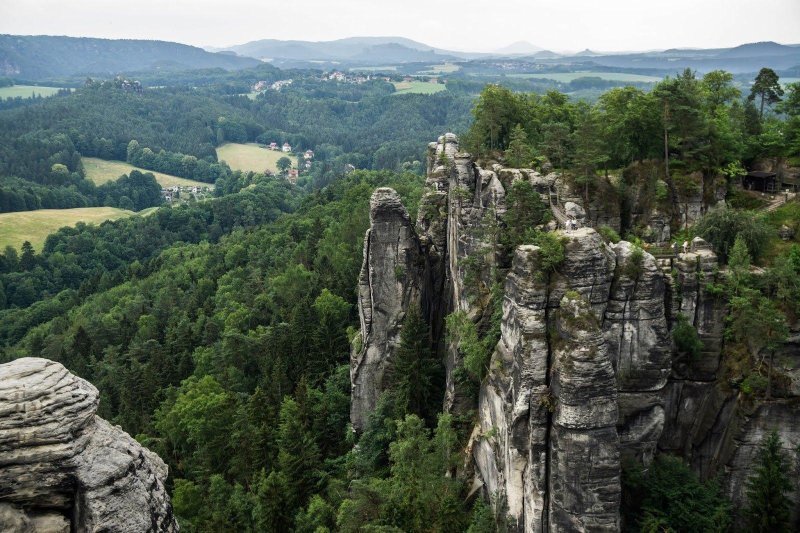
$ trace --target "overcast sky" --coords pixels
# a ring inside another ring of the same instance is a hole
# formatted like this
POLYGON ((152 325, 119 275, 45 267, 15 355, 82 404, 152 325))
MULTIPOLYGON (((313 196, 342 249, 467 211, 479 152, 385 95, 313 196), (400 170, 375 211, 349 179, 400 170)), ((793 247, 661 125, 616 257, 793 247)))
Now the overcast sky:
POLYGON ((400 35, 438 47, 470 51, 490 51, 521 40, 552 50, 637 50, 679 47, 719 47, 766 40, 800 44, 800 0, 460 0, 456 1, 414 0, 282 0, 0 0, 0 33, 37 34, 168 40, 201 46, 226 46, 265 38, 311 40, 324 40, 363 35, 400 35))

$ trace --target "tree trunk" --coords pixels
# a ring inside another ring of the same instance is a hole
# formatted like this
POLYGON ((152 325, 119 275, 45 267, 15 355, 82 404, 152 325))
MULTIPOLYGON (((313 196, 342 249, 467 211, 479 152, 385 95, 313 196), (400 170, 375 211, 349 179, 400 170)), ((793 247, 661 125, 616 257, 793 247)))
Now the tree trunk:
POLYGON ((762 120, 763 118, 763 111, 765 103, 765 93, 761 92, 761 99, 759 115, 759 119, 762 120))
MULTIPOLYGON (((663 119, 664 125, 664 147, 665 169, 665 179, 672 198, 672 205, 679 209, 679 200, 676 188, 670 174, 669 165, 669 138, 668 131, 669 109, 669 105, 666 100, 664 103, 664 115, 663 119)), ((675 223, 675 217, 673 212, 672 222, 675 223)))

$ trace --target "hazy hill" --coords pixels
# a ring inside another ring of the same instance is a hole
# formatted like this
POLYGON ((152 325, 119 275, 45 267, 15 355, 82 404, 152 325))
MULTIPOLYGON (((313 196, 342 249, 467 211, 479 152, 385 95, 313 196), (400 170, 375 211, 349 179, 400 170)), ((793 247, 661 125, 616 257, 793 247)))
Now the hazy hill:
POLYGON ((354 63, 401 63, 423 61, 470 59, 486 55, 484 54, 459 52, 436 48, 407 38, 391 37, 354 37, 330 41, 311 41, 264 39, 224 48, 240 55, 266 60, 315 61, 338 61, 354 63))
POLYGON ((7 76, 19 79, 32 80, 87 74, 106 75, 128 71, 161 70, 181 70, 207 68, 241 69, 256 66, 261 62, 251 58, 240 57, 231 54, 211 53, 200 48, 171 42, 146 40, 117 40, 55 36, 30 36, 0 35, 0 76, 7 76))
POLYGON ((543 48, 532 44, 526 41, 518 41, 506 46, 495 50, 494 54, 505 55, 528 55, 543 51, 543 48))
POLYGON ((687 67, 702 73, 718 69, 726 70, 735 74, 756 72, 763 67, 769 67, 778 70, 785 70, 800 64, 800 47, 772 42, 747 43, 733 48, 707 49, 672 49, 654 52, 596 56, 591 59, 597 65, 615 67, 668 70, 673 72, 687 67))

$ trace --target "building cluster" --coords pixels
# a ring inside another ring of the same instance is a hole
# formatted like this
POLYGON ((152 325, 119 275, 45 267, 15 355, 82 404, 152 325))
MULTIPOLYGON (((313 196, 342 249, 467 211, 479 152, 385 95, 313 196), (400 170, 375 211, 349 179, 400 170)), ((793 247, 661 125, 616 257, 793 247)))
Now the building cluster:
POLYGON ((292 146, 288 142, 284 142, 282 146, 275 142, 271 142, 267 147, 269 150, 276 151, 280 151, 284 153, 292 153, 292 146))
POLYGON ((212 185, 200 187, 196 186, 181 186, 175 185, 168 187, 162 187, 161 192, 163 198, 167 203, 171 204, 188 201, 191 197, 198 201, 206 198, 210 196, 212 191, 212 185))
POLYGON ((382 79, 384 78, 370 75, 346 73, 341 71, 332 71, 332 72, 324 74, 322 79, 329 81, 336 81, 344 83, 359 84, 367 82, 376 79, 382 79))
POLYGON ((293 79, 287 79, 285 80, 281 80, 270 83, 270 82, 263 80, 257 81, 251 89, 256 92, 262 91, 268 89, 279 91, 283 88, 293 83, 293 79))

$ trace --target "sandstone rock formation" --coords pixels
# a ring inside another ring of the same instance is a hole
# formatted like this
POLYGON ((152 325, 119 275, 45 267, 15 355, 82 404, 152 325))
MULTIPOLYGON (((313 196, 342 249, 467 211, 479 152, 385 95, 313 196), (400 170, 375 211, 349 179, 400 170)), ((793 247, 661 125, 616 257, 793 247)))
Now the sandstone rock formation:
POLYGON ((105 531, 134 532, 170 532, 179 531, 164 484, 168 468, 157 455, 144 448, 123 431, 95 415, 99 400, 97 389, 88 382, 69 373, 61 364, 40 358, 23 358, 0 366, 0 531, 85 532, 105 531))
POLYGON ((420 271, 422 266, 418 239, 412 225, 410 218, 397 193, 390 188, 379 188, 372 194, 370 214, 371 226, 366 235, 364 246, 364 258, 358 288, 361 333, 351 358, 351 420, 355 429, 362 429, 366 424, 369 414, 375 409, 380 394, 384 389, 384 376, 399 341, 399 335, 406 311, 412 305, 419 305, 419 289, 420 271))
MULTIPOLYGON (((546 204, 555 204, 590 226, 608 225, 619 230, 620 212, 606 209, 603 198, 585 200, 556 174, 543 175, 533 170, 478 166, 469 154, 460 152, 456 136, 448 134, 429 146, 426 187, 414 228, 394 191, 379 188, 372 200, 372 226, 367 235, 359 292, 362 327, 351 361, 354 427, 361 430, 385 386, 382 375, 392 358, 408 306, 418 306, 430 326, 432 344, 445 362, 447 380, 443 408, 458 415, 478 414, 468 449, 472 462, 463 474, 473 475, 487 497, 507 509, 513 531, 619 531, 620 463, 631 460, 647 465, 659 451, 683 456, 704 479, 722 474, 723 484, 738 508, 744 505, 743 487, 758 443, 768 428, 778 427, 787 450, 798 445, 797 426, 800 354, 781 357, 795 365, 786 370, 785 396, 756 408, 740 401, 739 393, 725 382, 721 362, 726 304, 717 287, 722 277, 716 255, 705 240, 694 238, 690 252, 661 260, 626 241, 608 245, 592 227, 558 233, 564 245, 565 260, 552 272, 543 270, 540 247, 525 244, 508 253, 497 243, 509 188, 517 180, 528 180, 546 204), (475 403, 474 393, 457 378, 462 359, 458 346, 447 341, 443 319, 452 312, 462 312, 480 329, 491 321, 493 284, 502 278, 502 331, 475 403), (670 332, 682 314, 696 330, 703 345, 700 356, 692 359, 675 352, 670 332)), ((669 219, 656 208, 638 202, 632 220, 653 242, 669 238, 669 219)), ((678 210, 691 220, 700 214, 700 204, 678 210)), ((655 184, 652 169, 644 166, 636 171, 655 184)))

